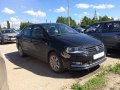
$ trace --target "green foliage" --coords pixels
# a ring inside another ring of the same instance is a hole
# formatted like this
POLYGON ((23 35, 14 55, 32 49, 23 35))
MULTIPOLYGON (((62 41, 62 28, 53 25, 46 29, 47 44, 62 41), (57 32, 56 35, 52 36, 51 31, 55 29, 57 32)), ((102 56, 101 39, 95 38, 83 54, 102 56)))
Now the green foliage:
POLYGON ((114 72, 112 73, 120 74, 120 63, 119 63, 114 66, 109 66, 109 71, 114 72))
POLYGON ((97 75, 92 78, 87 82, 83 85, 80 85, 80 83, 77 83, 72 85, 72 89, 77 90, 95 90, 101 87, 105 84, 105 75, 107 75, 103 72, 101 72, 101 73, 97 75))
POLYGON ((107 16, 99 16, 99 18, 97 18, 93 17, 92 19, 87 17, 88 16, 84 16, 82 20, 81 21, 81 25, 88 25, 99 22, 104 21, 109 21, 114 20, 114 18, 110 18, 107 16))
POLYGON ((76 83, 71 86, 72 89, 77 90, 95 90, 100 89, 104 84, 105 86, 106 78, 105 79, 106 75, 107 75, 111 72, 117 74, 119 74, 120 76, 120 63, 115 64, 117 65, 111 66, 112 65, 102 68, 101 67, 101 72, 97 75, 93 77, 83 85, 79 84, 81 83, 76 83))
POLYGON ((86 83, 85 84, 84 86, 83 84, 83 90, 94 90, 99 88, 105 84, 105 76, 103 75, 98 75, 96 76, 91 79, 86 83))
POLYGON ((75 90, 83 90, 83 86, 81 84, 77 83, 74 84, 70 87, 75 90))
POLYGON ((10 23, 11 22, 7 21, 7 29, 10 29, 10 23))
POLYGON ((29 22, 21 22, 20 26, 20 30, 21 30, 27 26, 31 25, 33 23, 29 22))
POLYGON ((109 16, 105 16, 101 17, 103 16, 99 16, 99 21, 106 21, 115 20, 112 18, 107 17, 109 16))
POLYGON ((70 26, 76 26, 76 21, 70 17, 68 19, 68 17, 64 17, 60 16, 62 17, 58 17, 56 21, 56 23, 63 23, 68 25, 69 19, 70 18, 70 26))
POLYGON ((86 16, 84 16, 81 22, 81 25, 88 25, 92 24, 92 20, 86 16))

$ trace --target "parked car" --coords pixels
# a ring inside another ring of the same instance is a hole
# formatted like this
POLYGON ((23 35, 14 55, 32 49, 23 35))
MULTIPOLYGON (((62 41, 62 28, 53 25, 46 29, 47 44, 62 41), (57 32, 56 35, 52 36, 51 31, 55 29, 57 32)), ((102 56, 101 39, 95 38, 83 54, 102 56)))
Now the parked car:
POLYGON ((18 35, 21 31, 22 30, 14 30, 18 35))
POLYGON ((70 27, 64 24, 54 23, 46 23, 44 24, 35 24, 28 26, 22 30, 20 34, 17 37, 16 43, 17 45, 18 51, 20 56, 30 55, 38 58, 45 62, 49 63, 49 64, 51 68, 54 72, 61 72, 65 69, 81 69, 88 69, 96 66, 103 62, 106 59, 105 50, 104 46, 102 42, 89 36, 85 34, 79 33, 70 27))
POLYGON ((1 44, 3 44, 7 42, 15 42, 16 40, 17 33, 13 30, 9 29, 3 29, 5 30, 0 30, 0 40, 1 44))
POLYGON ((7 76, 6 69, 5 62, 1 55, 0 56, 0 90, 8 90, 7 76))
POLYGON ((81 28, 85 29, 90 26, 88 25, 82 25, 79 27, 83 27, 81 28))
POLYGON ((84 32, 85 29, 79 26, 75 27, 74 29, 80 33, 84 32))
POLYGON ((96 23, 91 25, 90 27, 85 30, 85 33, 94 37, 100 40, 104 43, 107 48, 119 49, 120 47, 120 21, 106 21, 104 22, 96 23))

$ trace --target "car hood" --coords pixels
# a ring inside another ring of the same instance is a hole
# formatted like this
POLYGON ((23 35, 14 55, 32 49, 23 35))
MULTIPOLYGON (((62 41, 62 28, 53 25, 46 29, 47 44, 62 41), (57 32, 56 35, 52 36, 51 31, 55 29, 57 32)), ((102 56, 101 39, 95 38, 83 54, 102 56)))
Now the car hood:
POLYGON ((95 46, 101 44, 102 44, 102 42, 92 37, 85 34, 80 33, 78 34, 67 34, 54 37, 57 39, 58 42, 58 40, 63 42, 67 44, 65 45, 76 46, 81 46, 85 48, 95 46))
POLYGON ((17 36, 17 33, 7 33, 5 34, 2 35, 11 36, 17 36))

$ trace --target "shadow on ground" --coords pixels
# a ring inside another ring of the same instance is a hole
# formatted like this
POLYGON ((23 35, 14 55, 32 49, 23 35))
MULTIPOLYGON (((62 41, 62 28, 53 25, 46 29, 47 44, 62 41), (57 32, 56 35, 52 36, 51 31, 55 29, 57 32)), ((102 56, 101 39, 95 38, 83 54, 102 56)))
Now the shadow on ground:
POLYGON ((97 71, 98 73, 99 67, 99 66, 92 68, 88 70, 74 71, 67 71, 61 74, 57 74, 51 71, 48 64, 45 63, 40 61, 40 60, 34 58, 29 56, 27 57, 25 57, 23 58, 18 55, 18 52, 11 52, 13 53, 9 53, 5 54, 5 57, 12 63, 18 66, 15 66, 17 67, 12 69, 16 70, 21 69, 25 69, 32 72, 33 73, 37 74, 38 75, 46 77, 59 78, 65 78, 63 79, 67 78, 65 79, 76 78, 82 78, 80 79, 84 78, 83 79, 87 77, 89 77, 96 73, 97 71))
POLYGON ((17 43, 15 42, 7 42, 3 44, 0 43, 0 45, 7 45, 17 43))
POLYGON ((107 55, 108 57, 120 59, 120 50, 110 49, 107 50, 107 55))

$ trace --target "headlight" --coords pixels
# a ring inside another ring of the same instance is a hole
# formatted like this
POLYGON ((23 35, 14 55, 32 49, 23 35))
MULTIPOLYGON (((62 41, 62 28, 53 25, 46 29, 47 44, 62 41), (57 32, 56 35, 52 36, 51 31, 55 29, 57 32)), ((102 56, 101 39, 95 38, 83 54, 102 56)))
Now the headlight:
POLYGON ((83 53, 85 51, 80 47, 67 47, 66 50, 67 53, 83 53))

